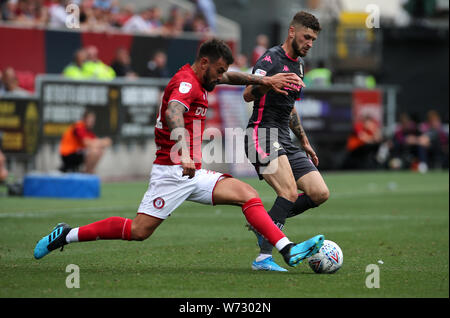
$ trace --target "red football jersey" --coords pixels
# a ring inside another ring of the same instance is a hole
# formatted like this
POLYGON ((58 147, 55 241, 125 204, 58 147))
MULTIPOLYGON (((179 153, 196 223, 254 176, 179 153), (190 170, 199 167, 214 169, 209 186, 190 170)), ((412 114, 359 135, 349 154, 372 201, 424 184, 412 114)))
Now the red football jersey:
POLYGON ((180 164, 180 148, 176 145, 178 135, 174 135, 171 140, 171 133, 167 125, 165 115, 169 102, 176 101, 184 105, 186 109, 184 116, 185 129, 189 132, 189 142, 190 154, 195 163, 196 169, 200 169, 202 157, 201 150, 202 138, 205 125, 206 113, 208 108, 207 93, 189 64, 186 64, 178 70, 165 88, 164 93, 155 128, 155 141, 157 149, 156 155, 155 164, 168 165, 176 165, 180 164))

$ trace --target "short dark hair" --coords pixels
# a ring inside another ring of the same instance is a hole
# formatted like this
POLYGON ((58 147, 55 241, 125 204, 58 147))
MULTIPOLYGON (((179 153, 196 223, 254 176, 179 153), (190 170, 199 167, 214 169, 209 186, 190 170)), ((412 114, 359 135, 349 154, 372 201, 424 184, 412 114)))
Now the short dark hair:
POLYGON ((309 13, 304 11, 301 11, 296 13, 291 22, 290 25, 291 26, 301 25, 307 28, 309 28, 317 32, 320 32, 321 30, 320 24, 317 18, 313 15, 309 13))
POLYGON ((196 60, 198 61, 203 57, 208 57, 213 63, 222 58, 223 58, 229 66, 234 62, 234 59, 230 48, 224 41, 216 39, 211 39, 201 44, 197 56, 196 60))
POLYGON ((88 116, 92 115, 96 116, 96 112, 95 114, 94 110, 90 109, 85 109, 85 110, 82 115, 82 119, 85 120, 88 116))

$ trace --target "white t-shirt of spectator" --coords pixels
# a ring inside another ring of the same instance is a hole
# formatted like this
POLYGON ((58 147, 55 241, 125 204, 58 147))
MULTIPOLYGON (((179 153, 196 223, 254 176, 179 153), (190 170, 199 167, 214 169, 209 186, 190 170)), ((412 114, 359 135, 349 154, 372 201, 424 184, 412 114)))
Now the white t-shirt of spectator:
POLYGON ((149 32, 151 28, 151 26, 149 22, 144 19, 141 15, 134 15, 123 25, 122 30, 126 32, 149 32))
POLYGON ((67 13, 66 12, 65 7, 64 7, 60 5, 52 5, 49 9, 49 16, 50 14, 49 25, 51 27, 64 27, 66 24, 67 13))

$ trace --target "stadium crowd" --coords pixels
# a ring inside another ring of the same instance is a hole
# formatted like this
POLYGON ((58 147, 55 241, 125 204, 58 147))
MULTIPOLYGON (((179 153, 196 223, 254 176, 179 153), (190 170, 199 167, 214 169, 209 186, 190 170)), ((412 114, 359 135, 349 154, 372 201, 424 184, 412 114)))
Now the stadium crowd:
POLYGON ((117 31, 146 33, 170 37, 179 35, 184 32, 192 32, 202 35, 211 35, 215 29, 214 14, 210 15, 208 11, 215 10, 210 1, 193 1, 197 10, 191 11, 182 10, 179 6, 172 6, 167 15, 163 16, 161 9, 155 5, 137 10, 134 5, 121 0, 0 0, 0 6, 1 10, 0 21, 32 27, 46 27, 61 28, 66 26, 66 20, 69 13, 65 11, 69 4, 76 4, 79 9, 79 27, 81 31, 117 31))
POLYGON ((427 113, 424 120, 420 120, 416 114, 400 113, 393 135, 385 137, 376 120, 369 116, 364 117, 363 120, 355 122, 352 132, 348 138, 347 147, 347 154, 342 166, 343 169, 370 169, 410 170, 424 173, 431 169, 448 169, 449 159, 449 137, 448 126, 444 125, 439 114, 436 110, 431 109, 427 113))

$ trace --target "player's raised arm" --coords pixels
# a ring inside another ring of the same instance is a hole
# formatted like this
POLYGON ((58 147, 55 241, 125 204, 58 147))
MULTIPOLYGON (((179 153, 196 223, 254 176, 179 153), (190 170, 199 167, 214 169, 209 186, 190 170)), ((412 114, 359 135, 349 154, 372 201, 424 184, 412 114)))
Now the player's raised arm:
POLYGON ((186 141, 189 140, 189 133, 185 129, 184 118, 185 106, 177 101, 171 101, 168 105, 165 114, 166 121, 168 127, 171 132, 171 138, 174 133, 176 137, 177 135, 178 143, 181 149, 181 159, 180 159, 183 169, 183 175, 187 175, 192 179, 195 175, 195 164, 190 155, 189 148, 186 141))
POLYGON ((290 128, 299 140, 303 149, 310 157, 315 166, 318 166, 319 162, 319 160, 315 152, 311 146, 304 130, 300 122, 300 119, 295 107, 294 106, 291 112, 289 122, 289 126, 290 128))
POLYGON ((266 92, 271 89, 272 89, 279 93, 286 95, 289 93, 285 90, 282 89, 285 87, 290 87, 299 90, 299 86, 305 87, 303 82, 297 74, 293 73, 281 73, 271 76, 261 76, 257 75, 238 72, 225 72, 220 80, 218 84, 241 85, 258 85, 262 86, 260 90, 266 90, 266 92))
POLYGON ((288 95, 288 91, 283 88, 288 87, 295 90, 299 91, 301 87, 306 87, 301 78, 297 74, 293 73, 279 73, 269 77, 262 77, 269 82, 266 84, 254 85, 254 84, 247 86, 245 90, 243 95, 246 102, 250 102, 255 100, 266 94, 270 90, 272 89, 278 93, 285 95, 288 95))

